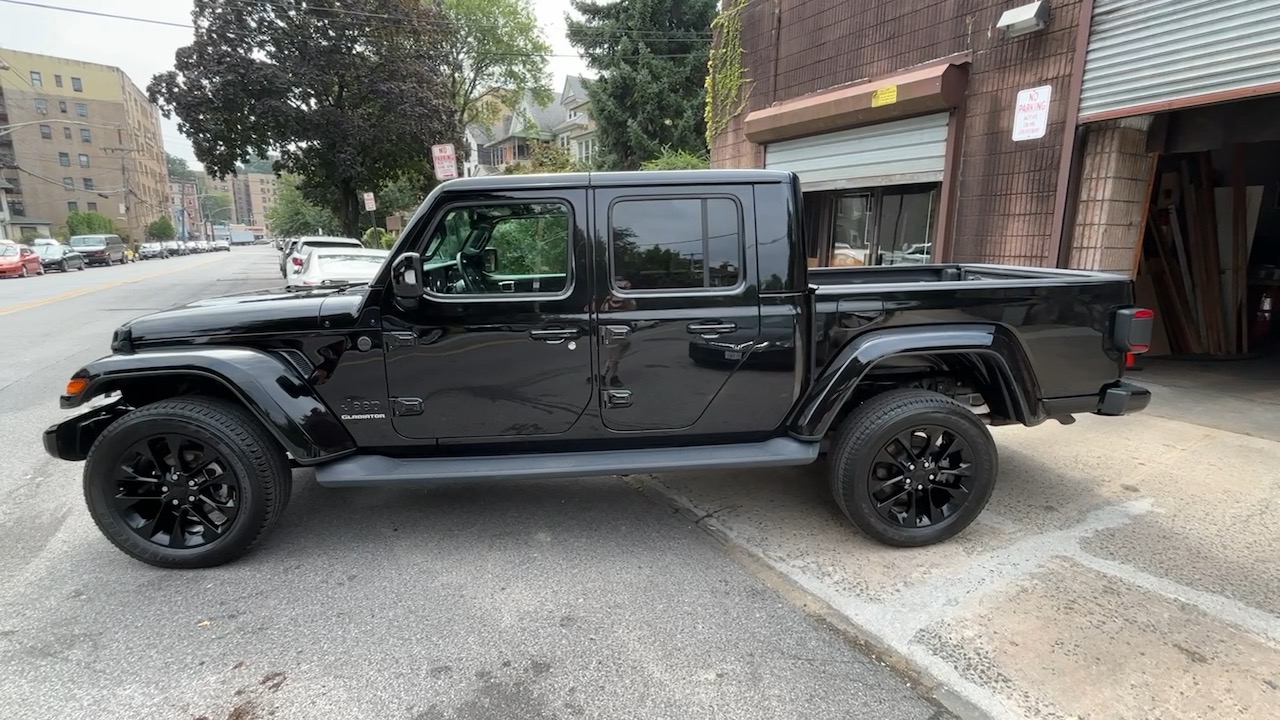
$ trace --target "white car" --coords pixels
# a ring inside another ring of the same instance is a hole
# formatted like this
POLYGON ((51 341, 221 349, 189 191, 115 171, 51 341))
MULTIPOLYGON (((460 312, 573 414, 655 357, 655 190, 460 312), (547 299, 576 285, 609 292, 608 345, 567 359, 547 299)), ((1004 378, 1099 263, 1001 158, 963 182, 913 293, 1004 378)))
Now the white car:
POLYGON ((229 240, 220 238, 212 240, 211 245, 211 249, 214 251, 230 251, 231 247, 229 240))
POLYGON ((281 260, 281 275, 286 278, 301 271, 307 254, 314 248, 364 248, 360 240, 349 238, 316 236, 318 237, 302 237, 291 240, 284 253, 281 260))
POLYGON ((363 283, 371 281, 388 256, 390 251, 383 249, 368 249, 361 247, 316 247, 307 252, 299 272, 290 274, 287 280, 288 287, 316 287, 328 285, 343 285, 351 283, 363 283))

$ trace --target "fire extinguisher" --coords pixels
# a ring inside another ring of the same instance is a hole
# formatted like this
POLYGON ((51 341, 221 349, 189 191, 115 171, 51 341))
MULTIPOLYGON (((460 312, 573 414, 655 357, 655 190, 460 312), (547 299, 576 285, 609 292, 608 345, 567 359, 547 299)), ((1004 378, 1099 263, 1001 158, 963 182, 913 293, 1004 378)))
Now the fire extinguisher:
POLYGON ((1275 303, 1276 286, 1264 288, 1260 295, 1251 330, 1251 344, 1262 345, 1272 338, 1272 330, 1273 310, 1275 303))

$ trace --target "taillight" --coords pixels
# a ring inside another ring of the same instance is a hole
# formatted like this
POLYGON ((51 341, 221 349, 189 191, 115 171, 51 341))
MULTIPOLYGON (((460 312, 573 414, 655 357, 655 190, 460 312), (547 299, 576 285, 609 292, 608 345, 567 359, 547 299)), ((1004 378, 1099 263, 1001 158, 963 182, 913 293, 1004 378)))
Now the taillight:
POLYGON ((1155 312, 1146 308, 1129 308, 1116 311, 1113 339, 1117 347, 1126 353, 1137 354, 1145 353, 1150 349, 1150 345, 1154 323, 1155 312))
POLYGON ((302 267, 303 263, 302 257, 294 256, 291 259, 293 265, 298 267, 302 267))

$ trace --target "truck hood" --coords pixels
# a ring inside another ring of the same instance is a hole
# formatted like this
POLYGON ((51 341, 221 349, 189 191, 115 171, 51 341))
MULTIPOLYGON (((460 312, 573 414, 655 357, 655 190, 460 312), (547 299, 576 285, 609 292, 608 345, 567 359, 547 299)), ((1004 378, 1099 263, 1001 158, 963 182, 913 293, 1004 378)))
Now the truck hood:
MULTIPOLYGON (((307 291, 262 290, 206 299, 134 319, 117 330, 113 349, 124 340, 132 346, 239 335, 284 333, 317 330, 322 326, 321 318, 327 302, 337 318, 354 318, 367 290, 366 286, 340 291, 324 288, 307 291)), ((331 321, 330 328, 337 329, 331 321)))

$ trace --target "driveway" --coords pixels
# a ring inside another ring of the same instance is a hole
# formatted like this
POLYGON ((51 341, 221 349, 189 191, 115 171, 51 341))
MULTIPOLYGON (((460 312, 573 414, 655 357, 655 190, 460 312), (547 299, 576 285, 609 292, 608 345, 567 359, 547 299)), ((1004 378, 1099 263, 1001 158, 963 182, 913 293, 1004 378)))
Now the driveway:
POLYGON ((828 497, 825 466, 795 470, 631 477, 633 483, 684 512, 721 540, 746 552, 822 602, 892 661, 920 673, 942 699, 963 715, 999 718, 1133 718, 1280 717, 1280 462, 1280 448, 1271 425, 1249 435, 1220 428, 1249 429, 1248 417, 1280 421, 1280 407, 1224 394, 1180 389, 1166 372, 1149 413, 1118 419, 1084 417, 1072 426, 994 428, 1001 455, 999 485, 985 513, 972 527, 948 543, 916 550, 891 549, 869 541, 848 524, 828 497))

